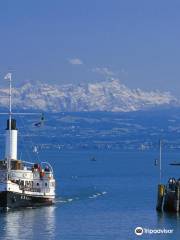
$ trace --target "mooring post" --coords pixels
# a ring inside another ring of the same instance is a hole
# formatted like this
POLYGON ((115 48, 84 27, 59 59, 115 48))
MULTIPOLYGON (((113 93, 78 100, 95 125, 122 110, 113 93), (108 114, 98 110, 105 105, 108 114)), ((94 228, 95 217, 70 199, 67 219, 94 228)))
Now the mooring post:
POLYGON ((162 179, 162 141, 160 138, 159 145, 159 182, 158 186, 157 201, 156 210, 161 212, 163 209, 163 203, 165 191, 165 187, 162 183, 161 185, 162 179))
POLYGON ((180 187, 178 183, 176 184, 175 193, 175 211, 178 212, 179 212, 179 211, 180 205, 179 207, 180 203, 180 187))
POLYGON ((160 212, 162 211, 163 206, 163 202, 164 196, 165 188, 163 184, 158 184, 158 190, 157 199, 157 203, 156 210, 160 212))

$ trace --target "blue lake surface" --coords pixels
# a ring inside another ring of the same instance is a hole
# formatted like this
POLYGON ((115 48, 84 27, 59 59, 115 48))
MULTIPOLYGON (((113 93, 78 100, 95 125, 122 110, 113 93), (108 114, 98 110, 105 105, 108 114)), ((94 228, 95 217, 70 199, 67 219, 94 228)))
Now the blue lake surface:
MULTIPOLYGON (((1 213, 0 218, 0 239, 6 240, 15 239, 19 240, 23 239, 64 240, 99 240, 154 239, 178 239, 180 234, 180 220, 178 215, 158 214, 155 209, 156 203, 156 195, 158 179, 158 167, 154 167, 154 159, 158 157, 158 152, 123 152, 101 151, 66 151, 46 149, 45 151, 40 153, 40 159, 49 161, 53 166, 57 183, 57 196, 55 205, 48 207, 42 207, 34 209, 24 209, 16 211, 10 211, 6 213, 1 213), (138 226, 155 229, 158 228, 174 229, 173 234, 144 234, 139 237, 135 235, 134 230, 138 226), (97 161, 90 161, 94 155, 97 161)), ((180 177, 180 168, 168 166, 171 161, 180 159, 180 152, 163 153, 163 181, 166 182, 170 176, 180 177)))

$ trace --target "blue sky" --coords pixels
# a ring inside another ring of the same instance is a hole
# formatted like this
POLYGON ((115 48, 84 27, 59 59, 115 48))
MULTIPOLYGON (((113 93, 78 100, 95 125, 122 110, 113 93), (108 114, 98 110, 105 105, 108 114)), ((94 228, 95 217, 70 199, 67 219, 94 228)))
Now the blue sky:
POLYGON ((17 83, 27 80, 39 80, 51 83, 75 83, 101 80, 107 76, 119 78, 122 82, 130 87, 137 87, 145 89, 154 89, 169 90, 178 96, 180 89, 180 0, 174 0, 71 0, 33 0, 29 1, 19 0, 14 1, 10 0, 1 0, 0 5, 0 77, 9 69, 13 69, 15 78, 17 83))

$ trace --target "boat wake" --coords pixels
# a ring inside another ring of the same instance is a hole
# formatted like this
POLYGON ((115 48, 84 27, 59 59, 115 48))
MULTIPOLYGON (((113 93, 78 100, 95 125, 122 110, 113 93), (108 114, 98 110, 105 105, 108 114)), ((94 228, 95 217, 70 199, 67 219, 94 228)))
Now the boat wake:
POLYGON ((100 196, 107 194, 107 192, 105 191, 101 192, 98 192, 94 194, 91 196, 89 196, 90 199, 99 197, 100 196))
POLYGON ((98 192, 97 192, 89 194, 85 196, 84 193, 82 196, 78 196, 64 197, 57 197, 55 201, 55 203, 65 204, 66 203, 70 203, 74 201, 89 199, 94 199, 100 197, 101 197, 107 194, 107 192, 105 191, 100 192, 102 191, 98 192))

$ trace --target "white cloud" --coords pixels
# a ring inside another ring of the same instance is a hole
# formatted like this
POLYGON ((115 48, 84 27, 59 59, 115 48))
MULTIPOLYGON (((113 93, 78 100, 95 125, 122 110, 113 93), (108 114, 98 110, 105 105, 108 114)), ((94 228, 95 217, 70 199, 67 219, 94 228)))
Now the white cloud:
POLYGON ((92 71, 105 76, 107 77, 111 77, 117 75, 115 73, 106 67, 97 67, 93 69, 92 70, 92 71))
POLYGON ((73 65, 82 65, 83 63, 83 61, 81 59, 77 58, 71 58, 73 59, 68 59, 69 63, 73 65))

